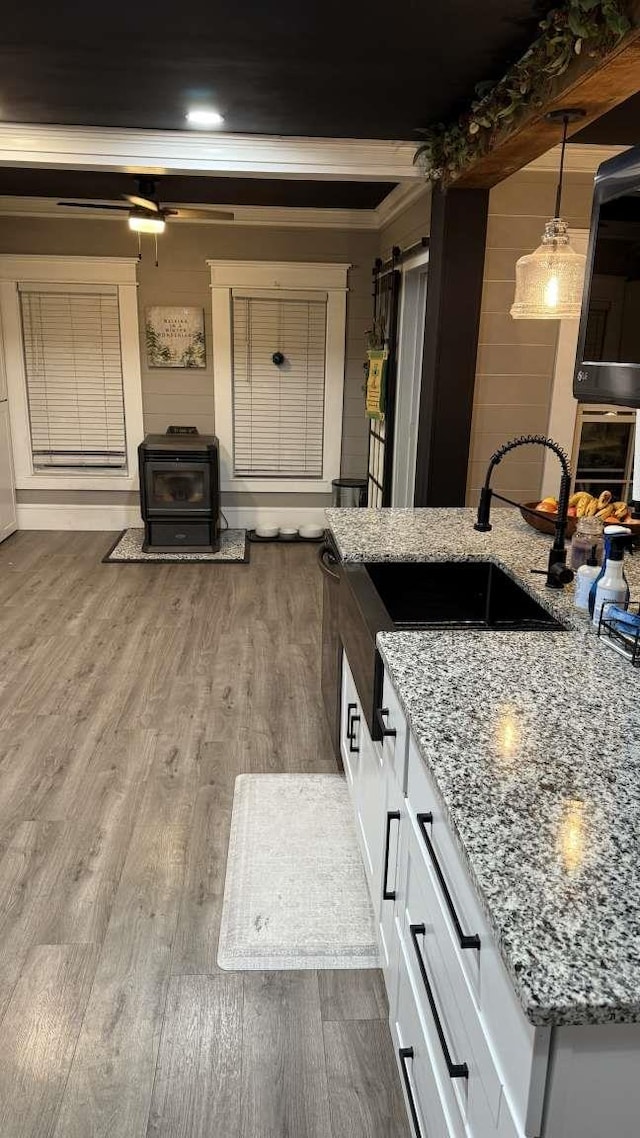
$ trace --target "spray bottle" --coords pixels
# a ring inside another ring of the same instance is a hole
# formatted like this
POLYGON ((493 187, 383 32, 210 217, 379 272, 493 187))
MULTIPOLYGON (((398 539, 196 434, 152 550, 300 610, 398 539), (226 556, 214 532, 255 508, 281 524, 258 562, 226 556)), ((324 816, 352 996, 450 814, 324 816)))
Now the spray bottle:
MULTIPOLYGON (((624 571, 624 553, 626 548, 631 549, 631 540, 630 531, 610 535, 608 554, 603 574, 595 583, 595 595, 593 613, 593 625, 598 628, 603 607, 613 603, 624 605, 628 604, 630 593, 629 586, 624 571)), ((606 607, 604 614, 606 616, 606 607)))
MULTIPOLYGON (((617 524, 604 527, 604 551, 602 563, 599 573, 592 582, 589 592, 588 605, 589 614, 593 619, 597 588, 605 573, 610 552, 612 538, 618 535, 630 535, 631 531, 626 527, 617 524)), ((598 621, 593 622, 597 625, 598 621)))

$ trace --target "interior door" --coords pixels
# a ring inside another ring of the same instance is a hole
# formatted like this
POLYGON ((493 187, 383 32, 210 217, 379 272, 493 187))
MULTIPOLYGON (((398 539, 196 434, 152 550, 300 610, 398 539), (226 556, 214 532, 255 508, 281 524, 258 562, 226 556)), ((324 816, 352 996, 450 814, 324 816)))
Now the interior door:
POLYGON ((391 266, 383 269, 381 263, 377 262, 374 278, 374 324, 388 353, 385 384, 384 415, 383 420, 370 420, 369 433, 368 481, 368 506, 374 508, 391 506, 396 395, 396 368, 398 307, 402 273, 394 266, 401 250, 395 248, 391 266))
POLYGON ((17 519, 15 497, 14 478, 10 431, 8 405, 5 398, 0 404, 0 542, 17 530, 17 519))

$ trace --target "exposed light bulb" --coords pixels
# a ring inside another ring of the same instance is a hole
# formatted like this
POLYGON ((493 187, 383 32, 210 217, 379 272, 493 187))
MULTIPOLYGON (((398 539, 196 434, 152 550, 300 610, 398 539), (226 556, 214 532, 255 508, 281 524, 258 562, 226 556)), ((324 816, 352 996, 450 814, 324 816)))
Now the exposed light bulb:
POLYGON ((224 122, 224 117, 217 111, 213 109, 201 108, 195 108, 187 112, 186 116, 187 122, 191 125, 199 127, 216 127, 221 126, 224 122))
POLYGON ((164 232, 165 228, 165 220, 160 217, 151 215, 147 216, 136 214, 131 214, 128 219, 129 228, 135 232, 153 234, 160 234, 164 232))
POLYGON ((549 279, 545 287, 544 294, 544 303, 550 308, 554 309, 558 306, 559 284, 558 277, 554 275, 549 278, 549 279))

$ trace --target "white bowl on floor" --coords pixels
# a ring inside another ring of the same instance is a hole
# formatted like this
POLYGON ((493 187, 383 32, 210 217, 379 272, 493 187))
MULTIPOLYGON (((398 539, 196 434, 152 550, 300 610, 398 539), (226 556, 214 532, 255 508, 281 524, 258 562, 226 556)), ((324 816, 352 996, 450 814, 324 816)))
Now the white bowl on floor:
POLYGON ((271 539, 277 538, 280 532, 279 527, 273 526, 262 525, 260 526, 256 526, 255 531, 256 536, 260 538, 271 539))
POLYGON ((280 535, 281 539, 286 540, 294 540, 298 535, 298 529, 295 527, 280 527, 280 535))
POLYGON ((324 532, 323 527, 316 524, 304 524, 299 527, 299 535, 300 537, 308 540, 321 538, 324 532))

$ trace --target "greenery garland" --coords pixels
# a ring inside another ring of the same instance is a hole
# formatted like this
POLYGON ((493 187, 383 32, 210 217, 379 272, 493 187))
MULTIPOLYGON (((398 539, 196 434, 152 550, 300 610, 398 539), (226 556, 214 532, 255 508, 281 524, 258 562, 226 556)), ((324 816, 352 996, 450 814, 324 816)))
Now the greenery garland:
POLYGON ((555 8, 540 22, 541 33, 525 53, 498 82, 489 81, 476 85, 476 98, 453 126, 440 123, 424 131, 425 140, 416 152, 415 160, 421 165, 428 180, 451 182, 475 159, 489 151, 497 135, 514 123, 521 110, 543 106, 549 94, 552 83, 567 70, 572 60, 583 51, 591 56, 604 55, 615 46, 631 26, 623 0, 569 0, 563 6, 555 8))

